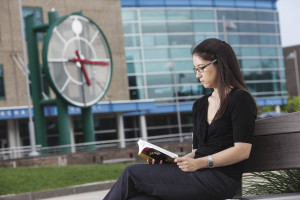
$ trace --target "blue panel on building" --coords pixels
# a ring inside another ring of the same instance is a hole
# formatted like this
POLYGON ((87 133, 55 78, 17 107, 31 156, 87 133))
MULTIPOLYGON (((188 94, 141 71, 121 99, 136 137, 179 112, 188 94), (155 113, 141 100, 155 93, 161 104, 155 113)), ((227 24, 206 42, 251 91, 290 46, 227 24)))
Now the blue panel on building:
POLYGON ((276 10, 276 0, 121 0, 121 6, 124 7, 214 7, 235 8, 239 8, 260 9, 269 9, 276 10))
POLYGON ((251 0, 245 0, 241 1, 236 1, 236 7, 241 8, 251 8, 255 7, 255 1, 251 0))
POLYGON ((185 0, 165 0, 165 5, 168 7, 183 7, 187 6, 187 3, 190 7, 190 2, 185 0))
POLYGON ((191 6, 194 7, 214 7, 214 1, 212 0, 198 1, 200 0, 191 0, 191 6))
POLYGON ((235 1, 233 0, 215 0, 215 6, 218 7, 232 7, 230 8, 236 7, 235 1))
POLYGON ((165 5, 164 1, 160 0, 155 0, 147 1, 139 0, 138 3, 139 1, 139 6, 142 7, 164 7, 165 5))
MULTIPOLYGON (((123 116, 132 116, 144 114, 155 114, 172 113, 177 112, 176 104, 172 105, 158 105, 153 101, 145 101, 141 102, 135 102, 113 103, 97 104, 92 107, 92 113, 97 113, 128 112, 123 116)), ((7 109, 0 110, 0 119, 16 119, 27 118, 29 117, 27 108, 13 108, 7 109)), ((257 99, 256 101, 258 106, 265 106, 286 105, 287 103, 287 98, 273 98, 271 99, 257 99)), ((46 106, 44 109, 44 113, 46 117, 53 116, 57 116, 57 110, 56 106, 46 106)), ((193 103, 185 103, 179 105, 179 112, 191 112, 192 110, 193 103)), ((68 106, 68 113, 71 115, 77 115, 81 114, 81 108, 72 106, 68 106)))

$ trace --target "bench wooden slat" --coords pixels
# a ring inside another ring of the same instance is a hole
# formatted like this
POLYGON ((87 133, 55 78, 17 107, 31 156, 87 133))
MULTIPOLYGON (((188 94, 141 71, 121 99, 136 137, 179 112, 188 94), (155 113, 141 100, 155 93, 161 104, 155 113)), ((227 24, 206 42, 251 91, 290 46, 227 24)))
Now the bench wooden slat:
POLYGON ((294 133, 278 135, 256 136, 255 137, 252 150, 250 157, 246 162, 245 168, 245 172, 264 171, 272 170, 291 169, 300 168, 300 160, 299 156, 300 148, 300 132, 294 133))
POLYGON ((254 135, 266 135, 283 134, 287 133, 300 132, 300 112, 293 112, 295 113, 291 113, 280 116, 270 118, 262 119, 256 121, 254 135))
POLYGON ((287 169, 291 169, 300 168, 300 159, 297 157, 300 153, 300 112, 296 112, 280 116, 258 120, 257 119, 255 126, 254 137, 255 135, 252 149, 250 157, 246 162, 245 168, 245 172, 252 172, 274 170, 287 169))

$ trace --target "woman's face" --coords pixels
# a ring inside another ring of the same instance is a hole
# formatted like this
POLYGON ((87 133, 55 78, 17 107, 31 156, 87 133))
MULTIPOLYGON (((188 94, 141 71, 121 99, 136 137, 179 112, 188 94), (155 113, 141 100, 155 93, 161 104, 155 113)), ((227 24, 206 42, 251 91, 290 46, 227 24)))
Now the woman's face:
MULTIPOLYGON (((197 70, 196 74, 196 78, 198 78, 205 88, 217 88, 217 68, 215 64, 210 64, 205 68, 203 72, 199 72, 199 70, 197 70)), ((196 55, 193 55, 193 62, 194 68, 198 69, 210 63, 212 61, 205 60, 200 57, 196 55)))

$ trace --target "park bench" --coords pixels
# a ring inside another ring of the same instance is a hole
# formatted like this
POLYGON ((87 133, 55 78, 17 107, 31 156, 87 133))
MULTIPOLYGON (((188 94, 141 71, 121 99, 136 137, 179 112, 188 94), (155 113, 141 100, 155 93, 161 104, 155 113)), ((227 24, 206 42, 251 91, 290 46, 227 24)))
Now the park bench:
MULTIPOLYGON (((300 169, 300 112, 296 112, 280 116, 257 120, 255 126, 254 137, 254 141, 250 157, 246 162, 245 167, 245 173, 252 172, 257 172, 278 170, 295 169, 300 169)), ((276 200, 287 199, 292 200, 300 199, 300 193, 292 193, 294 194, 267 195, 243 197, 242 199, 272 199, 276 200)), ((241 195, 242 190, 240 190, 238 195, 241 195)))

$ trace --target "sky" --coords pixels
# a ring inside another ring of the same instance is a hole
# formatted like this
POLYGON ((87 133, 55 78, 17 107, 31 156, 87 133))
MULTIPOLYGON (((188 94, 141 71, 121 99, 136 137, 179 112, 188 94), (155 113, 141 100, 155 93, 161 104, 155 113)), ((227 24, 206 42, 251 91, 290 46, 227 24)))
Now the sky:
POLYGON ((300 0, 278 0, 277 3, 277 8, 279 15, 279 19, 281 35, 281 42, 283 47, 293 46, 296 45, 300 45, 300 0))

